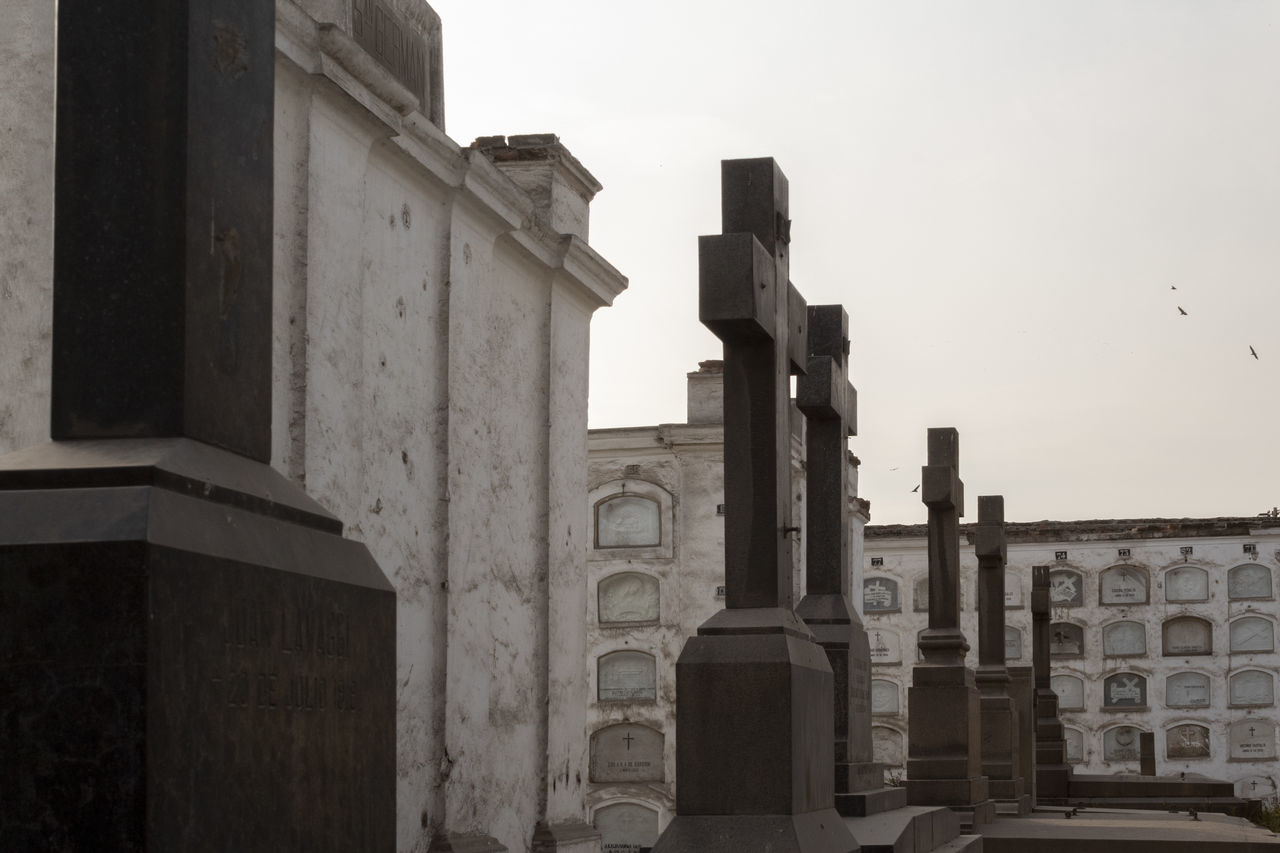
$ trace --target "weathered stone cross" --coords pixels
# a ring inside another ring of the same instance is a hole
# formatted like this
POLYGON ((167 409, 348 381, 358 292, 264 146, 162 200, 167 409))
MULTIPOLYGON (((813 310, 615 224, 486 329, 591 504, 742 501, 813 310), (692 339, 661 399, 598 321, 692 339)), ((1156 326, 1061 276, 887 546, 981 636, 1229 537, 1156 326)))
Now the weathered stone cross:
POLYGON ((929 615, 928 625, 918 644, 928 663, 962 665, 969 646, 960 628, 959 544, 958 540, 959 518, 963 516, 963 484, 958 475, 959 449, 958 431, 953 428, 929 428, 928 433, 928 464, 922 468, 922 500, 928 508, 929 615))

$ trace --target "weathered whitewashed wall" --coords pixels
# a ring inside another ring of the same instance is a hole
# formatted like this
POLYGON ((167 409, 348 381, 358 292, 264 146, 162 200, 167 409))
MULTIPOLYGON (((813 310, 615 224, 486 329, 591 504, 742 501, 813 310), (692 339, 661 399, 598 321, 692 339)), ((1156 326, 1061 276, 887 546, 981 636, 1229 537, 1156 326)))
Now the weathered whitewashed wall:
MULTIPOLYGON (((1123 725, 1155 733, 1157 774, 1195 773, 1235 782, 1240 796, 1276 797, 1280 766, 1274 753, 1256 758, 1233 755, 1229 727, 1241 722, 1267 729, 1275 745, 1278 683, 1271 701, 1248 706, 1230 701, 1229 678, 1249 669, 1278 676, 1280 653, 1232 651, 1230 623, 1252 614, 1270 625, 1274 650, 1280 611, 1275 595, 1280 578, 1280 521, 1265 518, 1235 519, 1056 522, 1009 526, 1008 569, 1021 588, 1007 599, 1006 624, 1021 631, 1021 656, 1007 660, 1010 665, 1031 665, 1031 615, 1029 609, 1031 567, 1044 564, 1071 584, 1053 593, 1052 623, 1079 626, 1084 642, 1082 652, 1051 657, 1051 674, 1080 679, 1083 708, 1060 710, 1068 733, 1074 732, 1080 747, 1072 762, 1081 773, 1137 773, 1138 759, 1109 759, 1104 750, 1105 733, 1123 725), (1167 621, 1186 615, 1211 623, 1211 654, 1165 654, 1162 634, 1167 621), (1148 583, 1147 601, 1102 604, 1103 573, 1116 566, 1128 566, 1148 583), (1255 564, 1271 572, 1270 596, 1232 599, 1227 588, 1230 569, 1255 564), (1183 671, 1206 676, 1209 687, 1207 702, 1192 708, 1167 696, 1167 678, 1183 671), (1131 706, 1106 704, 1105 679, 1119 674, 1145 679, 1145 703, 1131 706), (1184 602, 1168 591, 1169 572, 1190 567, 1206 572, 1207 598, 1184 602), (1103 644, 1104 630, 1122 621, 1140 624, 1146 651, 1113 647, 1109 655, 1103 644), (1187 724, 1208 729, 1207 757, 1179 757, 1174 728, 1187 724), (1068 591, 1079 589, 1079 604, 1067 602, 1068 591)), ((868 631, 894 632, 902 644, 901 661, 873 664, 872 678, 892 684, 899 696, 899 711, 874 714, 879 759, 895 764, 902 756, 890 731, 906 738, 907 700, 917 632, 927 627, 927 616, 914 596, 915 587, 927 574, 927 552, 923 526, 867 527, 863 572, 869 584, 878 578, 898 583, 899 607, 878 613, 864 600, 868 631)), ((977 666, 976 561, 972 544, 961 535, 961 571, 963 595, 962 628, 970 640, 969 665, 977 666)))
MULTIPOLYGON (((277 0, 273 463, 347 523, 347 535, 365 542, 398 590, 398 847, 421 852, 446 834, 484 833, 514 851, 600 849, 586 824, 583 797, 587 774, 585 617, 587 360, 591 314, 621 293, 627 281, 586 244, 589 200, 601 187, 554 137, 490 138, 483 149, 460 147, 423 113, 428 108, 352 38, 351 0, 277 0)), ((0 452, 47 440, 50 341, 53 6, 20 0, 0 41, 1 114, 0 204, 0 270, 0 452)), ((425 2, 397 0, 388 5, 413 34, 439 25, 425 2)))

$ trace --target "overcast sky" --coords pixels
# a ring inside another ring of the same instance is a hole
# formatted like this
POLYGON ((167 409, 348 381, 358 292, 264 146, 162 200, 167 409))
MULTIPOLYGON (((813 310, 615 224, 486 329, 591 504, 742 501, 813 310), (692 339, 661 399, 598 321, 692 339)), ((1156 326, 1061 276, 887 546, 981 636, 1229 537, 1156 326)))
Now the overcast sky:
POLYGON ((630 278, 630 288, 592 324, 591 427, 631 426, 685 421, 685 374, 721 352, 719 342, 697 322, 697 235, 719 233, 719 159, 773 155, 791 181, 791 278, 811 304, 842 303, 851 317, 851 377, 859 392, 859 435, 849 445, 862 461, 860 494, 872 503, 872 523, 921 523, 927 514, 916 493, 928 426, 958 427, 969 520, 976 520, 976 496, 1003 493, 1009 520, 1256 515, 1280 503, 1280 14, 1276 0, 1063 0, 1059 2, 761 2, 757 0, 663 2, 430 0, 443 19, 447 131, 462 145, 479 135, 554 131, 606 187, 592 205, 591 245, 630 278))

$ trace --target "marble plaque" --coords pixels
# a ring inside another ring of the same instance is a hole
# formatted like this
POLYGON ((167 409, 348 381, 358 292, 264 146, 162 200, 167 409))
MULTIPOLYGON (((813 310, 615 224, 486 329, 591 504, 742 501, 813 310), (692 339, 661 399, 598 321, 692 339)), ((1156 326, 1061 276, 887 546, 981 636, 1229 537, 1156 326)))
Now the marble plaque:
POLYGON ((663 734, 644 725, 632 724, 618 724, 597 731, 590 737, 590 782, 660 782, 664 780, 663 734))
POLYGON ((1146 642, 1145 625, 1132 621, 1122 621, 1103 627, 1103 651, 1104 657, 1120 656, 1138 656, 1146 654, 1146 642))
POLYGON ((1006 626, 1004 630, 1005 648, 1005 660, 1016 660, 1022 657, 1022 633, 1018 628, 1011 626, 1006 626))
POLYGON ((1068 727, 1063 730, 1066 747, 1066 756, 1068 763, 1078 764, 1084 762, 1084 737, 1082 731, 1068 727))
POLYGON ((1068 675, 1055 675, 1051 677, 1050 686, 1057 695, 1059 700, 1059 709, 1064 710, 1080 710, 1084 709, 1083 683, 1080 678, 1068 675))
POLYGON ((1210 682, 1208 676, 1200 673, 1188 672, 1182 672, 1169 676, 1166 681, 1166 704, 1170 707, 1208 707, 1210 703, 1210 682))
POLYGON ((599 659, 598 680, 598 698, 602 701, 654 700, 656 696, 656 663, 654 657, 643 652, 619 651, 604 655, 599 659))
POLYGON ((873 760, 890 768, 901 767, 904 763, 904 756, 903 735, 897 731, 884 726, 872 726, 873 760))
POLYGON ((1233 706, 1270 706, 1274 704, 1274 680, 1272 674, 1258 670, 1246 670, 1231 675, 1229 682, 1229 703, 1233 706))
POLYGON ((1246 564, 1231 569, 1228 574, 1228 596, 1232 599, 1242 599, 1261 598, 1268 599, 1272 597, 1272 587, 1270 570, 1264 566, 1253 564, 1246 564))
POLYGON ((1274 723, 1268 720, 1259 718, 1249 718, 1232 724, 1229 731, 1230 755, 1231 759, 1248 760, 1267 760, 1276 758, 1276 745, 1274 723))
POLYGON ((1274 646, 1273 629, 1272 625, 1268 620, 1258 617, 1244 617, 1231 623, 1229 628, 1230 648, 1231 652, 1268 652, 1273 650, 1274 646))
POLYGON ((596 507, 596 548, 648 547, 661 545, 660 505, 655 501, 635 495, 623 495, 602 500, 596 507))
POLYGON ((1277 786, 1274 779, 1264 776, 1250 776, 1239 780, 1235 784, 1235 792, 1238 797, 1250 799, 1263 799, 1275 802, 1277 795, 1277 786))
POLYGON ((1162 629, 1163 641, 1163 654, 1167 656, 1212 654, 1212 626, 1208 621, 1193 617, 1179 617, 1165 622, 1162 629))
POLYGON ((1050 573, 1050 604, 1054 607, 1074 607, 1083 605, 1083 579, 1079 573, 1068 570, 1058 570, 1050 573))
POLYGON ((658 839, 659 814, 656 810, 634 803, 618 803, 598 809, 595 813, 593 821, 595 827, 601 834, 601 850, 607 853, 642 853, 651 849, 658 839))
POLYGON ((1140 730, 1132 726, 1120 726, 1107 730, 1104 734, 1103 742, 1104 748, 1104 761, 1137 761, 1140 757, 1139 735, 1140 730))
POLYGON ((1172 727, 1166 731, 1166 754, 1169 759, 1179 759, 1206 758, 1210 757, 1209 731, 1207 727, 1194 724, 1185 724, 1172 727))
POLYGON ((901 649, 900 640, 896 632, 886 629, 870 629, 868 633, 871 663, 875 665, 882 664, 895 664, 901 662, 901 649))
POLYGON ((1050 634, 1050 656, 1059 658, 1078 657, 1082 656, 1084 646, 1083 627, 1070 623, 1058 622, 1051 625, 1050 634))
POLYGON ((882 679, 872 679, 871 684, 871 710, 873 714, 898 714, 900 710, 900 693, 898 685, 894 682, 882 679))
POLYGON ((1103 706, 1109 708, 1143 707, 1147 705, 1147 694, 1146 679, 1139 675, 1132 673, 1119 673, 1104 680, 1103 690, 1104 696, 1103 706))
POLYGON ((1208 575, 1203 569, 1188 566, 1176 568, 1168 572, 1165 576, 1165 596, 1168 601, 1204 601, 1209 598, 1208 575))
POLYGON ((1147 602, 1147 577, 1145 571, 1131 566, 1117 566, 1103 572, 1100 578, 1100 602, 1104 605, 1142 604, 1147 602))
POLYGON ((916 580, 913 585, 913 609, 917 612, 927 612, 929 608, 929 601, 928 580, 927 576, 916 580))
POLYGON ((1011 609, 1022 608, 1024 605, 1021 577, 1019 573, 1012 571, 1006 571, 1004 581, 1005 589, 1004 598, 1005 598, 1004 607, 1011 609))
POLYGON ((601 623, 646 622, 659 620, 659 583, 656 577, 634 572, 625 572, 612 575, 600 581, 598 591, 599 618, 601 623))
POLYGON ((863 613, 894 612, 900 610, 897 580, 882 577, 865 578, 863 585, 863 613))

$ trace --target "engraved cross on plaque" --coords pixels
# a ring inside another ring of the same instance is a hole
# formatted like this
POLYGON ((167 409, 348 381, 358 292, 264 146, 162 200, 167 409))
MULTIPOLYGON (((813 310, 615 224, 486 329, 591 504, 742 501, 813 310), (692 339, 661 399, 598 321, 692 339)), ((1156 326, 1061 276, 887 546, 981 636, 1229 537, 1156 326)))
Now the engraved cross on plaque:
POLYGON ((726 609, 792 607, 790 374, 804 372, 808 357, 806 303, 789 281, 788 181, 772 158, 723 161, 722 166, 722 234, 699 239, 699 274, 700 319, 724 344, 724 449, 726 609))
POLYGON ((958 475, 959 448, 957 430, 953 428, 929 428, 928 433, 928 464, 922 468, 922 500, 928 508, 929 615, 927 628, 919 640, 919 647, 929 663, 962 665, 969 646, 960 628, 959 543, 959 518, 963 516, 963 484, 958 475))

